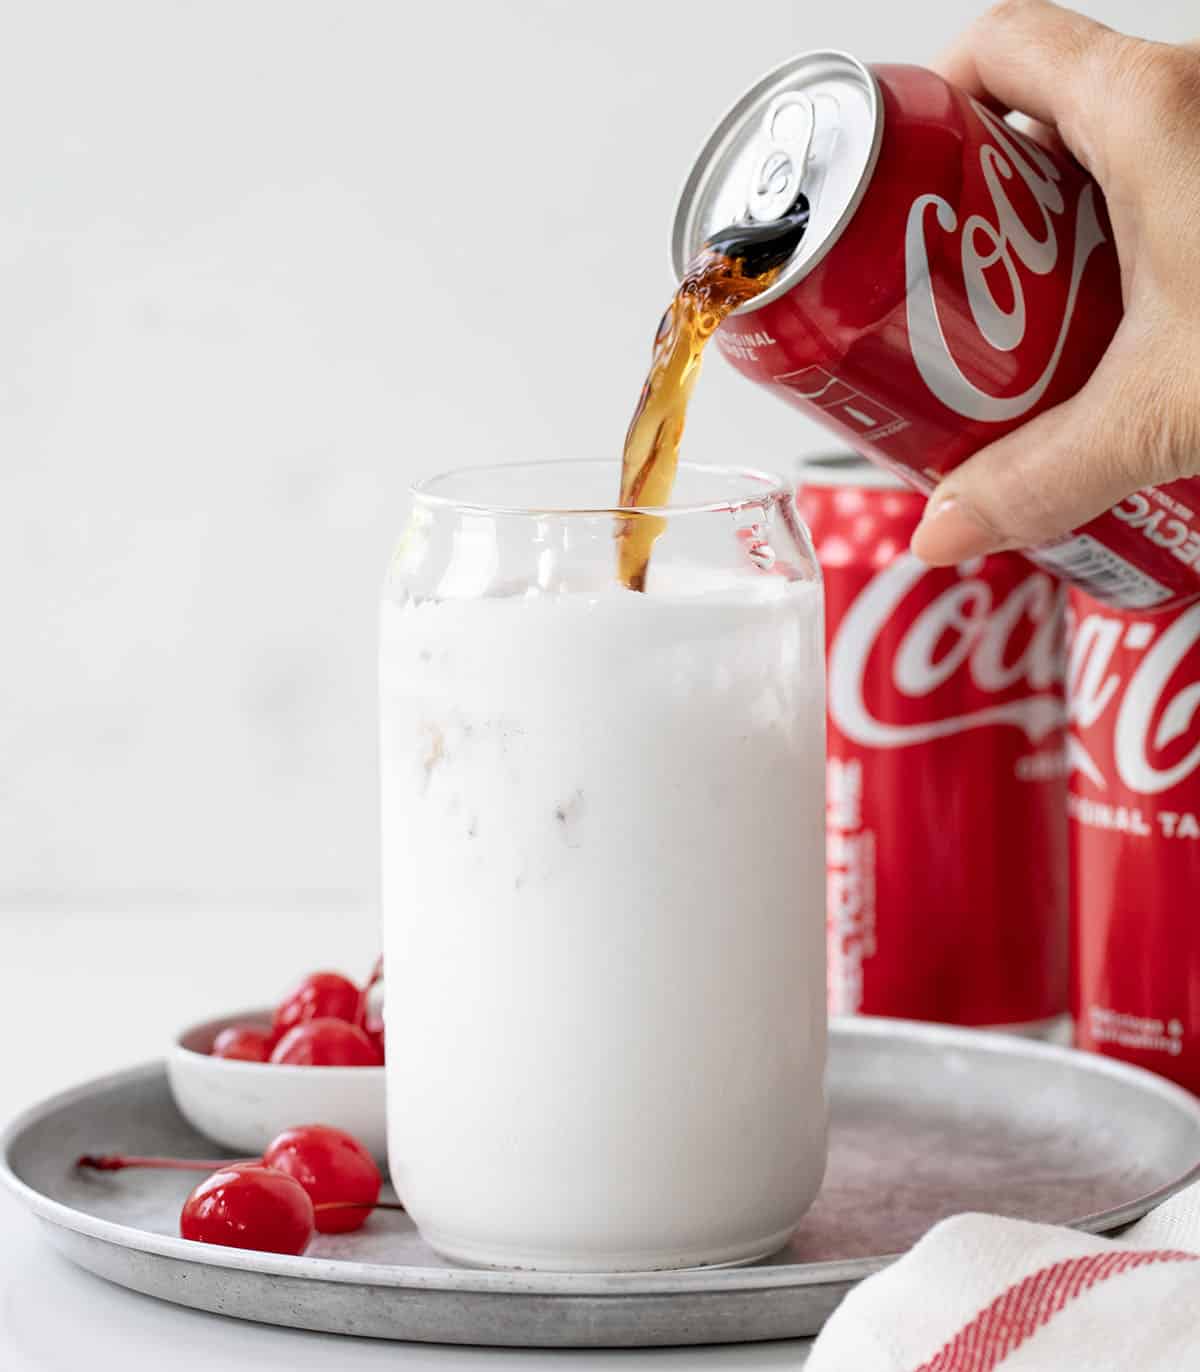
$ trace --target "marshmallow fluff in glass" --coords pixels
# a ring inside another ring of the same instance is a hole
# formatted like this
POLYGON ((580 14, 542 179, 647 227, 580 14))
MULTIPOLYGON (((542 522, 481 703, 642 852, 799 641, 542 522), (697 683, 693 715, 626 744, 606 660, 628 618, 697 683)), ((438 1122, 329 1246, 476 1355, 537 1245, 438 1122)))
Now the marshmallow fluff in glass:
POLYGON ((381 766, 389 1156, 393 1179, 425 1241, 449 1259, 475 1264, 563 1271, 649 1270, 752 1261, 784 1246, 816 1194, 825 1164, 824 733, 822 591, 812 549, 785 485, 753 471, 682 465, 671 505, 651 512, 611 509, 614 463, 561 461, 458 470, 415 487, 381 608, 381 766), (625 520, 660 521, 644 593, 617 582, 615 535, 625 520))

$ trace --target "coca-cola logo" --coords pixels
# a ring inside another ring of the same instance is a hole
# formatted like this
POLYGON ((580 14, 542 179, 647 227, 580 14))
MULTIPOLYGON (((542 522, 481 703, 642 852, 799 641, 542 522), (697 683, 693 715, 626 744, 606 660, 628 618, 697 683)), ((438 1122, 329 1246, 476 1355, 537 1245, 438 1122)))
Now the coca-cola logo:
POLYGON ((897 748, 989 726, 1006 725, 1019 729, 1035 744, 1063 723, 1061 629, 1062 590, 1046 574, 1035 571, 999 597, 992 583, 977 574, 980 564, 962 569, 957 579, 916 612, 889 660, 874 661, 884 628, 896 623, 911 595, 931 570, 910 554, 904 554, 870 580, 841 620, 829 654, 829 707, 839 731, 852 741, 870 747, 897 748), (957 713, 937 712, 938 689, 962 673, 983 699, 1019 689, 1018 696, 957 713), (884 680, 889 698, 911 703, 908 719, 882 719, 872 712, 867 699, 868 669, 872 680, 884 680))
POLYGON ((1071 274, 1056 339, 1039 375, 1022 393, 1001 397, 982 390, 965 375, 954 356, 939 314, 929 256, 927 213, 932 208, 937 226, 945 234, 959 234, 962 276, 969 309, 981 342, 997 354, 1011 353, 1024 342, 1028 320, 1021 267, 1028 276, 1043 277, 1053 272, 1060 257, 1056 221, 1065 211, 1060 171, 1043 151, 976 101, 970 103, 994 141, 981 144, 978 161, 991 199, 992 217, 971 213, 960 226, 956 210, 939 194, 921 194, 911 203, 905 235, 908 334, 914 362, 927 386, 944 405, 968 419, 993 422, 1014 420, 1036 406, 1049 385, 1062 354, 1087 260, 1106 237, 1098 219, 1093 185, 1085 184, 1077 200, 1071 274), (1032 230, 1014 208, 1005 184, 1015 177, 1029 189, 1041 221, 1032 230), (1006 281, 1011 304, 999 301, 988 278, 998 268, 1006 281))
POLYGON ((1076 727, 1071 742, 1071 764, 1104 790, 1104 774, 1081 736, 1115 710, 1112 737, 1113 761, 1118 780, 1129 790, 1144 795, 1158 795, 1187 779, 1200 765, 1200 684, 1180 670, 1200 638, 1200 608, 1200 604, 1184 612, 1157 638, 1155 621, 1130 621, 1095 612, 1084 616, 1073 629, 1068 668, 1069 716, 1076 727), (1127 654, 1138 655, 1133 670, 1122 674, 1117 660, 1127 654), (1195 736, 1195 742, 1184 750, 1180 741, 1195 736))

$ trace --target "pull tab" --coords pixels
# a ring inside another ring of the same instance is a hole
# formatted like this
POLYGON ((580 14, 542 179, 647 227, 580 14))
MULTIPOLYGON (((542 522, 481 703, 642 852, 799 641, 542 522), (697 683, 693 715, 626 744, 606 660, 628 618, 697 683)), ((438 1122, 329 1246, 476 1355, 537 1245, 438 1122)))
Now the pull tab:
POLYGON ((763 140, 752 170, 748 199, 748 213, 751 220, 762 223, 777 219, 790 209, 799 193, 812 142, 815 122, 813 104, 801 91, 781 93, 769 106, 763 120, 763 140))

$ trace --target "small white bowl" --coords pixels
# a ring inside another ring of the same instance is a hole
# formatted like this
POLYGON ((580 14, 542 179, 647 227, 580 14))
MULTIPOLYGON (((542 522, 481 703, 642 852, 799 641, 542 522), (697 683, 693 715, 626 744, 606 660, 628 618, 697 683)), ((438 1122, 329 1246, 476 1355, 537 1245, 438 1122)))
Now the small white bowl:
POLYGON ((178 1036, 167 1058, 168 1079, 178 1109, 192 1126, 221 1146, 244 1155, 259 1155, 276 1135, 292 1126, 320 1123, 340 1128, 356 1137, 382 1165, 387 1161, 385 1075, 384 1067, 316 1067, 272 1064, 213 1057, 210 1052, 214 1039, 223 1028, 233 1024, 270 1025, 270 1012, 259 1009, 221 1018, 192 1027, 178 1036))

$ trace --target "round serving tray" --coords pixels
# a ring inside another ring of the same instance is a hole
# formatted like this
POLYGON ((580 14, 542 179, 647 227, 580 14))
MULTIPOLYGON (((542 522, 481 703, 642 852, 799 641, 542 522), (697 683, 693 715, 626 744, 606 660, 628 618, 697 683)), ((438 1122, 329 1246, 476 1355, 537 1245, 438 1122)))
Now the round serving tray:
POLYGON ((320 1238, 303 1257, 276 1256, 186 1242, 177 1235, 178 1207, 196 1178, 169 1172, 79 1173, 72 1166, 79 1153, 119 1150, 203 1157, 213 1146, 188 1126, 174 1107, 162 1064, 151 1064, 87 1084, 26 1111, 0 1137, 0 1175, 44 1225, 47 1236, 68 1258, 115 1283, 177 1303, 267 1323, 383 1338, 509 1346, 643 1346, 779 1339, 814 1334, 852 1285, 888 1263, 946 1215, 976 1209, 1103 1232, 1130 1222, 1200 1173, 1200 1102, 1161 1078, 1108 1060, 999 1034, 865 1018, 834 1022, 828 1080, 832 1106, 831 1159, 822 1193, 787 1250, 753 1267, 613 1275, 500 1272, 451 1266, 425 1248, 405 1214, 379 1212, 359 1234, 320 1238))

